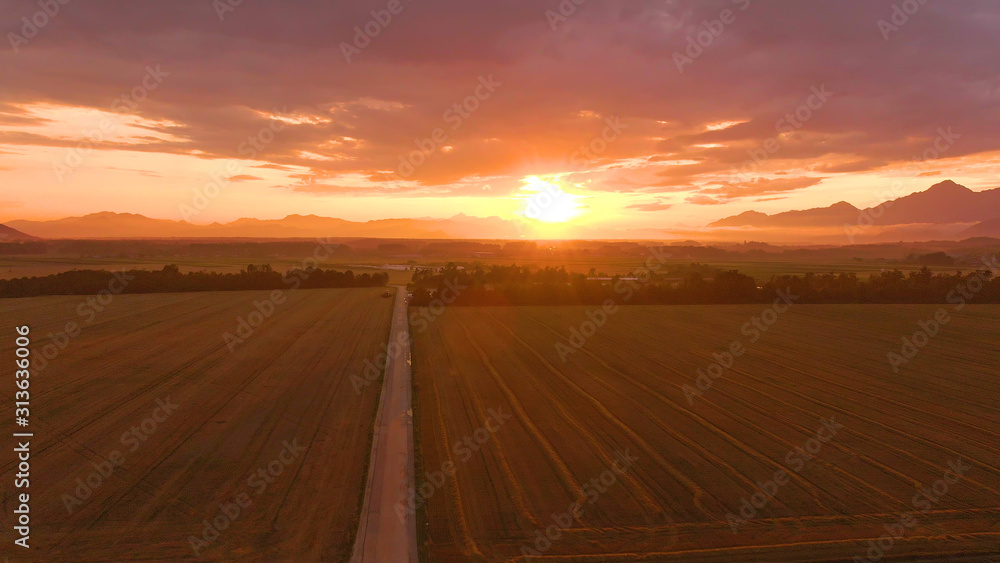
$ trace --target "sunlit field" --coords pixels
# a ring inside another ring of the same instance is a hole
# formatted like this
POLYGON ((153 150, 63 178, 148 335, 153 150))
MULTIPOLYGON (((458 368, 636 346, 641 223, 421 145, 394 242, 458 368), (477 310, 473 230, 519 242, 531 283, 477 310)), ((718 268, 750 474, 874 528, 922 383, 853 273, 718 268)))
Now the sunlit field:
POLYGON ((765 333, 754 328, 760 306, 622 307, 577 348, 573 330, 586 336, 593 309, 574 307, 455 308, 446 311, 415 339, 415 397, 420 467, 418 483, 432 483, 423 509, 422 548, 427 561, 527 561, 525 553, 556 561, 842 561, 863 554, 902 518, 913 523, 887 552, 894 558, 984 554, 1000 549, 995 523, 1000 514, 1000 409, 992 398, 1000 391, 994 361, 999 306, 970 306, 954 317, 896 374, 886 357, 935 312, 934 306, 797 306, 780 315, 765 333), (608 473, 626 451, 634 460, 625 471, 608 473), (434 484, 434 477, 451 464, 454 475, 434 484), (568 508, 581 499, 578 518, 564 518, 568 508), (499 411, 510 416, 497 428, 490 414, 499 411))
MULTIPOLYGON (((36 341, 32 405, 32 542, 40 561, 277 560, 292 552, 311 562, 347 560, 357 531, 379 386, 357 395, 349 377, 363 372, 365 360, 376 356, 388 335, 390 304, 376 289, 290 291, 259 326, 253 315, 272 292, 238 292, 117 296, 98 311, 82 297, 48 297, 6 300, 0 331, 12 333, 15 319, 31 318, 36 341), (244 343, 230 347, 224 339, 226 332, 246 338, 244 343), (239 329, 239 317, 255 325, 249 334, 239 329), (56 342, 65 347, 49 359, 42 359, 56 342), (76 335, 63 333, 67 322, 77 322, 76 335)), ((4 431, 13 432, 14 404, 0 406, 4 431)), ((14 482, 15 464, 8 458, 1 467, 5 481, 14 482)), ((12 341, 4 340, 0 353, 12 355, 12 341)), ((13 511, 13 497, 4 502, 13 511)))

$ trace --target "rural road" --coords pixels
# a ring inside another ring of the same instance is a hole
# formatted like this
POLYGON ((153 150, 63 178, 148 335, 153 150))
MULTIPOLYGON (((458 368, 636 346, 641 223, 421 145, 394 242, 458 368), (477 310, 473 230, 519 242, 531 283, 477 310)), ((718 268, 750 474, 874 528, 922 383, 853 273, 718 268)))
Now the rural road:
POLYGON ((410 488, 415 486, 414 469, 414 449, 412 420, 410 351, 405 287, 397 287, 389 342, 402 342, 401 353, 389 356, 375 425, 368 477, 357 537, 351 563, 418 563, 415 515, 403 512, 404 520, 399 517, 395 505, 405 499, 410 488))

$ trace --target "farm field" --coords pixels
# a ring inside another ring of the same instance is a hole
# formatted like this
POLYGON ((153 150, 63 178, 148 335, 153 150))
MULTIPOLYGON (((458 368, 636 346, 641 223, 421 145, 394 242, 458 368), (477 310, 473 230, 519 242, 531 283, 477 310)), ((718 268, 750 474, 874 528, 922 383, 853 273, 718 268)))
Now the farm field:
MULTIPOLYGON (((244 561, 347 561, 356 533, 379 389, 378 383, 356 394, 349 377, 363 371, 365 361, 377 356, 389 332, 392 300, 380 298, 383 288, 292 291, 232 354, 222 334, 236 331, 238 317, 247 318, 272 292, 234 292, 116 296, 90 323, 76 309, 84 297, 52 297, 2 300, 0 355, 13 359, 14 326, 30 321, 34 366, 40 367, 40 349, 71 320, 84 327, 48 365, 31 375, 31 554, 41 561, 148 561, 183 560, 244 561)), ((3 432, 26 431, 15 426, 12 401, 4 401, 0 410, 3 432)), ((5 456, 1 470, 3 481, 14 482, 14 456, 5 456)), ((2 509, 10 515, 16 507, 14 495, 5 495, 2 509)), ((4 383, 5 396, 14 397, 13 376, 4 383)), ((4 548, 3 554, 20 561, 24 556, 4 548)))
POLYGON ((658 561, 851 561, 856 555, 886 560, 961 557, 981 562, 1000 551, 1000 389, 997 366, 1000 306, 970 306, 951 314, 951 321, 895 375, 886 358, 939 309, 935 306, 795 305, 754 342, 741 328, 763 312, 761 306, 624 306, 563 363, 555 343, 569 344, 571 327, 581 327, 591 309, 580 307, 448 308, 423 330, 414 330, 414 398, 418 486, 429 481, 433 492, 420 510, 419 542, 426 562, 525 561, 524 552, 551 562, 658 561), (736 340, 745 346, 745 354, 690 403, 683 390, 736 340), (891 528, 898 536, 872 548, 891 528), (441 486, 437 471, 455 466, 441 486))

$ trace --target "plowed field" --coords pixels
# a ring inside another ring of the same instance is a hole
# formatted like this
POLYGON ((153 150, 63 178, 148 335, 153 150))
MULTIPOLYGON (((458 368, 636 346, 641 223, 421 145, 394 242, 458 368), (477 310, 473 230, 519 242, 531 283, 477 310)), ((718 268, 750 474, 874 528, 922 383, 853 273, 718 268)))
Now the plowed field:
POLYGON ((419 485, 448 462, 456 469, 426 502, 420 540, 428 561, 522 561, 526 552, 544 561, 842 561, 861 556, 908 512, 914 518, 881 547, 885 559, 1000 553, 1000 306, 971 306, 959 313, 896 375, 886 357, 919 328, 916 322, 934 317, 936 306, 797 306, 785 313, 754 343, 741 330, 744 324, 762 312, 759 306, 624 307, 563 363, 554 344, 569 344, 570 330, 587 320, 587 307, 449 308, 423 332, 415 331, 414 368, 419 485), (702 395, 688 400, 681 386, 690 384, 735 340, 747 349, 702 395), (479 441, 491 408, 511 415, 502 426, 479 441), (622 451, 636 460, 612 479, 601 480, 622 451), (564 527, 558 518, 580 499, 578 518, 564 527), (784 470, 784 484, 767 484, 784 470), (945 477, 958 481, 933 491, 945 477), (967 469, 947 474, 950 463, 967 469), (914 496, 929 486, 930 497, 914 496))
MULTIPOLYGON (((292 291, 232 354, 223 340, 223 333, 236 331, 238 317, 248 317, 271 292, 239 292, 118 296, 92 317, 79 315, 80 296, 3 300, 0 353, 13 368, 14 326, 30 325, 34 359, 51 334, 62 331, 69 320, 84 327, 42 371, 31 375, 31 426, 24 430, 13 425, 13 374, 3 383, 2 432, 31 431, 31 551, 3 551, 17 561, 161 561, 198 560, 283 561, 347 561, 356 529, 380 385, 373 384, 357 395, 349 377, 363 372, 365 361, 376 357, 388 336, 392 300, 379 297, 383 289, 292 291)), ((0 480, 12 484, 16 471, 13 454, 3 456, 0 480)), ((14 495, 4 495, 3 511, 10 516, 16 507, 14 495)))

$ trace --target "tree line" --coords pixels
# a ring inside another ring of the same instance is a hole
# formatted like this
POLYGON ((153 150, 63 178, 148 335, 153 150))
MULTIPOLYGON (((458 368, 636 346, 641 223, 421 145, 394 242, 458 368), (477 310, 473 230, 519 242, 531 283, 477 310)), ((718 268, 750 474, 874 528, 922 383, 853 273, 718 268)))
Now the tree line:
POLYGON ((88 295, 110 290, 116 293, 155 293, 254 290, 378 287, 388 284, 388 273, 380 273, 355 275, 352 271, 343 272, 313 268, 289 270, 283 273, 275 271, 269 264, 251 265, 237 273, 224 273, 201 271, 181 273, 176 265, 168 265, 159 270, 132 270, 117 272, 102 270, 74 270, 46 276, 0 280, 0 298, 41 296, 46 295, 88 295))
POLYGON ((525 267, 511 266, 495 266, 460 269, 451 264, 436 273, 428 270, 416 272, 409 288, 413 293, 410 303, 415 306, 428 306, 438 298, 450 305, 599 305, 609 298, 621 304, 747 304, 772 302, 779 289, 800 296, 796 303, 831 304, 885 304, 1000 303, 1000 277, 995 277, 992 269, 982 269, 967 273, 935 274, 927 267, 908 273, 896 270, 884 271, 863 279, 854 273, 835 273, 775 276, 760 284, 752 277, 735 270, 707 272, 704 265, 694 264, 680 270, 673 266, 666 274, 617 275, 608 280, 588 279, 587 275, 550 267, 532 271, 525 267), (671 277, 683 272, 682 278, 671 277))

